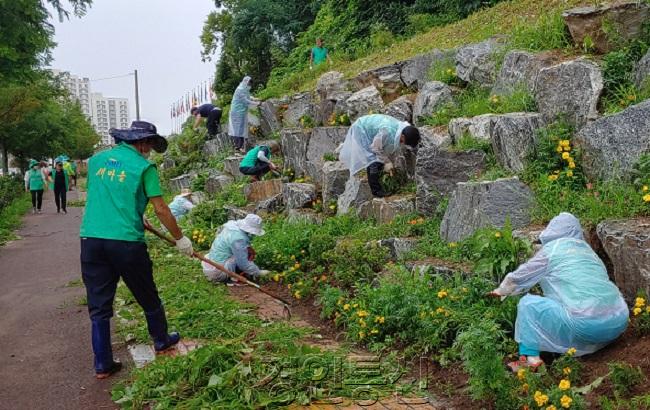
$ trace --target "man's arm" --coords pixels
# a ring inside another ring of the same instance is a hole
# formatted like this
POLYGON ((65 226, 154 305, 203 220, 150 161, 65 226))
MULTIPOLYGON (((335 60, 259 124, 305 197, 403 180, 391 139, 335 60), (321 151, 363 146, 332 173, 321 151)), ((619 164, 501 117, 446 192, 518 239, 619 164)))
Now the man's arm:
POLYGON ((198 113, 195 117, 195 122, 194 120, 193 128, 197 128, 201 120, 201 115, 199 114, 198 113))
POLYGON ((179 240, 184 236, 169 208, 161 196, 157 196, 149 198, 154 208, 155 213, 162 224, 164 225, 174 238, 175 240, 179 240))

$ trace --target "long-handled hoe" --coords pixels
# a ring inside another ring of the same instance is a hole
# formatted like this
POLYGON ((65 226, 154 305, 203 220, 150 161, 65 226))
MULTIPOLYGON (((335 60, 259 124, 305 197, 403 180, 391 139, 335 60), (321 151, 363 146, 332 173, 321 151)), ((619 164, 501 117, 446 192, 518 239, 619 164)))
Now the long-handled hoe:
MULTIPOLYGON (((209 264, 219 270, 225 273, 231 278, 250 286, 271 297, 283 306, 288 318, 291 318, 291 311, 289 307, 291 305, 287 301, 271 293, 264 289, 258 284, 247 279, 243 276, 231 271, 230 271, 223 266, 213 261, 206 258, 200 254, 194 251, 192 255, 195 258, 209 264)), ((146 223, 145 228, 156 236, 165 241, 170 245, 175 246, 175 241, 170 237, 164 234, 153 227, 150 224, 146 223)))

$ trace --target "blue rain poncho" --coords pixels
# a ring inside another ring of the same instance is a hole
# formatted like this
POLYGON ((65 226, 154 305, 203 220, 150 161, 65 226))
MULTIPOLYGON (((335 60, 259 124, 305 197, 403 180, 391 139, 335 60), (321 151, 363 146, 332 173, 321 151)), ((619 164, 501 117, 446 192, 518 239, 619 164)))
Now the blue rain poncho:
POLYGON ((347 166, 350 171, 350 175, 354 175, 374 162, 388 163, 388 156, 396 153, 400 147, 400 137, 403 130, 410 123, 400 121, 390 116, 381 114, 373 114, 360 117, 350 126, 343 144, 339 151, 339 159, 347 166))
POLYGON ((170 210, 176 220, 184 216, 193 209, 195 205, 183 195, 177 195, 169 205, 170 210))
POLYGON ((250 84, 251 77, 245 76, 236 89, 232 99, 229 115, 228 130, 228 134, 232 137, 237 137, 248 138, 248 107, 256 102, 250 97, 250 84))
POLYGON ((240 229, 237 221, 229 221, 221 227, 216 236, 206 257, 211 260, 224 265, 229 269, 233 271, 237 269, 253 277, 260 275, 260 268, 252 261, 248 260, 248 248, 250 245, 250 237, 246 232, 240 229))
POLYGON ((628 308, 618 288, 609 280, 605 266, 588 244, 584 240, 580 223, 572 214, 562 213, 553 219, 539 237, 544 246, 533 258, 506 276, 496 292, 504 296, 524 293, 537 284, 541 286, 544 296, 526 295, 519 301, 515 329, 515 339, 520 345, 520 354, 536 356, 541 351, 563 353, 573 347, 578 355, 593 353, 618 337, 626 329, 628 322, 628 308))

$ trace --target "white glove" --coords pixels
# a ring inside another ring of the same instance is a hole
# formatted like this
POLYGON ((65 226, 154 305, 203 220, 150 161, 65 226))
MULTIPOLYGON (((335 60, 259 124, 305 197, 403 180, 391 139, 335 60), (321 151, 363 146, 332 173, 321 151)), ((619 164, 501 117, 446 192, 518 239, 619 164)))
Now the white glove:
POLYGON ((270 272, 269 270, 260 270, 259 275, 260 276, 265 276, 271 273, 270 272))
POLYGON ((176 240, 176 246, 177 250, 186 255, 191 256, 192 256, 193 252, 193 248, 190 239, 185 236, 184 236, 180 239, 176 240))
POLYGON ((394 166, 392 162, 387 162, 384 166, 384 172, 386 172, 392 175, 394 168, 394 166))

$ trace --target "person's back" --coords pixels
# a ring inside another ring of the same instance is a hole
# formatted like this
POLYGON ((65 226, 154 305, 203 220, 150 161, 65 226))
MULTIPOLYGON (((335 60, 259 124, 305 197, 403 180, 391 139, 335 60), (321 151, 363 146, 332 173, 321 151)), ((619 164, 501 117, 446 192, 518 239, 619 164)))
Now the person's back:
POLYGON ((215 107, 213 104, 208 103, 204 104, 203 104, 198 107, 198 111, 201 116, 201 117, 206 118, 208 117, 210 113, 215 107))
POLYGON ((88 237, 129 241, 144 241, 144 230, 142 218, 148 201, 142 181, 145 170, 155 166, 135 150, 132 146, 122 142, 116 147, 96 154, 90 158, 88 165, 87 200, 86 208, 81 227, 81 237, 88 237))
POLYGON ((216 262, 223 263, 233 255, 232 248, 233 243, 240 240, 248 244, 250 241, 247 235, 237 225, 235 221, 230 221, 223 225, 212 244, 207 258, 216 262))

